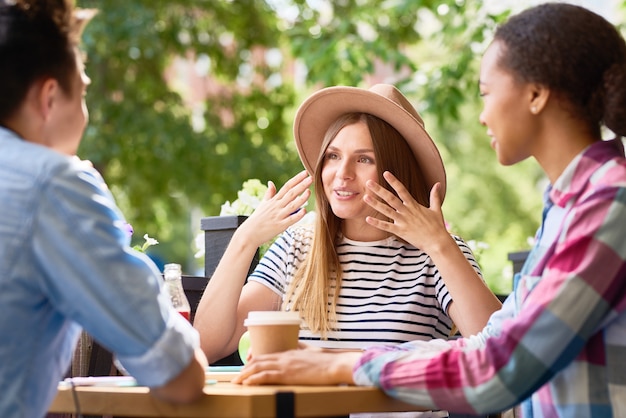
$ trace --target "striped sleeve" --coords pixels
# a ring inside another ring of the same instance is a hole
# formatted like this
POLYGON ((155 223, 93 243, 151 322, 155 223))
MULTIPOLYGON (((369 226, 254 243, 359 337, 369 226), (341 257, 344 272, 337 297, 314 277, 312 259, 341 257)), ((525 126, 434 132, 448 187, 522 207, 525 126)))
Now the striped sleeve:
POLYGON ((282 297, 286 292, 288 284, 296 271, 303 261, 310 247, 310 242, 312 234, 311 228, 307 227, 295 227, 287 230, 277 238, 264 255, 248 279, 263 284, 282 297))

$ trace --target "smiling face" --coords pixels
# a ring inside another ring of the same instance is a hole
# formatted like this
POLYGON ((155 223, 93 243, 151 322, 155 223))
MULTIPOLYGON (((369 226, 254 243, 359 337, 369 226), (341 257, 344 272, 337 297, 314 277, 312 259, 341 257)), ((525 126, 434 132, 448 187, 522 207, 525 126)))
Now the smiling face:
POLYGON ((353 239, 360 234, 360 229, 370 227, 365 222, 365 216, 375 216, 376 212, 362 200, 366 190, 365 183, 369 180, 379 181, 372 139, 367 124, 362 121, 344 126, 329 144, 324 154, 321 174, 321 178, 325 196, 335 216, 343 220, 342 228, 345 235, 353 239))
POLYGON ((533 98, 530 84, 521 82, 517 80, 499 64, 499 58, 504 51, 504 46, 501 41, 496 41, 489 46, 483 57, 481 65, 479 87, 484 106, 480 116, 480 123, 487 127, 487 133, 491 138, 491 146, 496 152, 500 163, 504 165, 512 165, 529 157, 537 136, 537 118, 533 115, 531 103, 533 98))

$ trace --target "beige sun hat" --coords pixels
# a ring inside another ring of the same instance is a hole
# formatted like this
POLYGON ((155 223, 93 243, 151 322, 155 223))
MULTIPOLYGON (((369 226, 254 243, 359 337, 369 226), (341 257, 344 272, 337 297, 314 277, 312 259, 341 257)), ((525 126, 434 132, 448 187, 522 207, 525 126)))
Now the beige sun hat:
POLYGON ((395 128, 407 141, 424 175, 429 191, 437 181, 441 184, 441 197, 443 201, 446 190, 446 174, 439 151, 424 127, 424 122, 416 110, 395 86, 387 84, 377 84, 368 89, 343 86, 330 87, 319 90, 306 99, 297 110, 294 125, 294 136, 300 158, 307 171, 312 174, 319 156, 324 136, 330 125, 339 117, 348 113, 365 113, 373 115, 385 121, 395 128))

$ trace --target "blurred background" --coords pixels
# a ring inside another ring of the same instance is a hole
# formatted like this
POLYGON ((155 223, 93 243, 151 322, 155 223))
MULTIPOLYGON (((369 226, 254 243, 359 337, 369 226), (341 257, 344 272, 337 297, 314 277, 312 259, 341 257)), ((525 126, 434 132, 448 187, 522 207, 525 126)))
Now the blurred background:
MULTIPOLYGON (((144 233, 160 241, 147 250, 156 261, 181 263, 186 274, 203 274, 203 260, 195 257, 194 237, 202 233, 199 222, 203 217, 219 215, 222 203, 235 200, 246 179, 273 180, 279 187, 302 168, 293 143, 292 125, 295 108, 313 91, 331 85, 369 86, 381 82, 395 84, 405 93, 425 119, 426 127, 438 145, 447 169, 448 191, 443 210, 451 231, 472 243, 491 289, 501 294, 511 291, 511 264, 506 254, 527 249, 540 220, 542 192, 546 181, 535 161, 525 161, 512 167, 499 166, 484 128, 477 122, 481 107, 477 87, 480 58, 497 24, 513 13, 538 1, 307 0, 77 0, 79 6, 100 9, 84 33, 87 72, 93 81, 86 96, 91 118, 78 155, 92 161, 105 178, 126 217, 134 228, 133 244, 142 244, 144 233)), ((572 1, 596 11, 623 29, 626 1, 572 1)))

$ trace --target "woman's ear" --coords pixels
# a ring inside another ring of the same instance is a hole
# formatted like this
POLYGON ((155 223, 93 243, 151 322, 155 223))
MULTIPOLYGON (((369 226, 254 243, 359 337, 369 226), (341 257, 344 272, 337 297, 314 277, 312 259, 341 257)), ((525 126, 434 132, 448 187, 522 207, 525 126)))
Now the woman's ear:
POLYGON ((537 115, 544 109, 547 104, 548 100, 550 96, 550 90, 543 85, 534 83, 531 83, 529 86, 530 91, 529 110, 533 115, 537 115))

